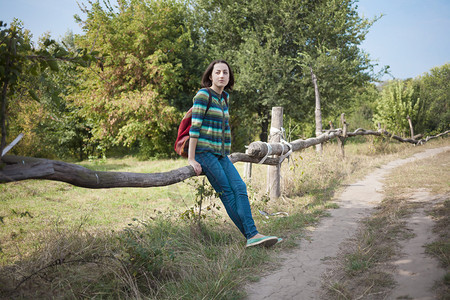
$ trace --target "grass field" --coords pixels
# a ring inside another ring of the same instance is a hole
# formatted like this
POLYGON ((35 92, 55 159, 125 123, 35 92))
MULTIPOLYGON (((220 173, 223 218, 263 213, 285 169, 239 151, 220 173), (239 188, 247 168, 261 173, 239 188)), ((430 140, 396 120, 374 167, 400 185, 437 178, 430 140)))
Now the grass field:
MULTIPOLYGON (((330 200, 342 189, 342 185, 361 177, 387 161, 432 147, 448 144, 447 140, 437 140, 420 147, 397 143, 390 143, 373 140, 363 143, 346 145, 346 159, 342 160, 335 144, 326 144, 324 155, 318 156, 312 148, 296 153, 282 167, 282 184, 283 196, 277 201, 268 201, 266 194, 266 166, 254 165, 252 179, 248 183, 249 195, 256 223, 261 233, 282 236, 287 241, 274 249, 244 249, 245 241, 221 208, 220 200, 207 196, 203 199, 201 219, 197 219, 196 193, 202 185, 201 178, 161 188, 124 188, 93 190, 75 187, 64 183, 33 180, 0 185, 0 298, 80 298, 147 299, 236 299, 242 297, 240 287, 244 282, 256 279, 261 271, 274 266, 277 252, 295 245, 294 240, 302 236, 303 227, 314 225, 327 210, 336 207, 330 200), (268 212, 286 212, 289 217, 264 217, 257 210, 268 212)), ((133 158, 81 162, 83 166, 100 171, 161 172, 185 166, 186 160, 139 161, 133 158)), ((242 172, 243 164, 238 162, 237 167, 242 172)))

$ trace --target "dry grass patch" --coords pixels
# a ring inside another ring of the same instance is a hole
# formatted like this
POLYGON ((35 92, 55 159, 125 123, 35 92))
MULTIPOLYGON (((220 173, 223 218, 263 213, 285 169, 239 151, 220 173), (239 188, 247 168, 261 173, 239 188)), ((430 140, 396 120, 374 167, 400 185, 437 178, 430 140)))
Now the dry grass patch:
POLYGON ((430 214, 436 221, 433 231, 437 237, 436 241, 426 245, 426 252, 436 257, 440 262, 442 266, 446 270, 446 274, 442 281, 438 282, 434 288, 436 289, 440 300, 448 299, 448 295, 450 295, 450 216, 450 194, 448 193, 442 196, 441 202, 430 210, 430 214))
MULTIPOLYGON (((173 299, 238 299, 243 297, 240 287, 247 281, 256 279, 262 271, 270 269, 276 264, 274 257, 279 250, 296 246, 295 241, 303 236, 303 228, 314 225, 331 208, 337 208, 329 200, 348 183, 362 177, 385 162, 418 150, 410 145, 400 144, 390 146, 390 154, 377 155, 367 144, 347 144, 346 149, 347 159, 341 160, 336 144, 330 143, 324 146, 324 155, 318 156, 312 148, 295 154, 290 164, 283 163, 283 197, 277 201, 268 201, 265 189, 267 166, 254 165, 254 177, 248 185, 256 224, 261 233, 289 237, 286 241, 273 249, 244 249, 245 242, 240 234, 224 214, 224 210, 204 209, 212 202, 205 202, 202 211, 205 217, 199 224, 195 220, 180 218, 186 210, 198 213, 198 209, 193 208, 196 188, 184 183, 162 188, 93 190, 77 188, 63 183, 43 181, 30 181, 0 185, 1 198, 0 205, 0 248, 0 298, 52 298, 173 299), (285 212, 289 215, 263 216, 259 210, 269 213, 285 212)), ((94 169, 139 172, 159 172, 186 165, 186 160, 149 162, 140 162, 131 158, 111 160, 82 163, 94 169)), ((349 266, 354 269, 370 267, 379 263, 357 255, 349 266), (370 263, 365 265, 364 258, 370 263)), ((244 164, 238 163, 238 168, 241 172, 244 164)), ((366 255, 366 249, 362 247, 362 254, 366 255)), ((212 204, 221 202, 215 198, 212 204)))

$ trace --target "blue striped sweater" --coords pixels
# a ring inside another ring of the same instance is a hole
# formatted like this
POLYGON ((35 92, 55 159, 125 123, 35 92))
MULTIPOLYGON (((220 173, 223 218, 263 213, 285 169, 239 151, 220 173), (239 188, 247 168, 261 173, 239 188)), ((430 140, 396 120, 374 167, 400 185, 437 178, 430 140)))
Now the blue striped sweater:
POLYGON ((214 91, 210 89, 212 95, 212 99, 210 107, 205 116, 205 112, 208 104, 209 97, 208 90, 205 88, 198 91, 193 100, 194 103, 192 113, 191 126, 189 134, 191 138, 197 138, 198 141, 196 149, 196 153, 207 152, 211 152, 217 155, 224 156, 230 154, 231 144, 231 133, 229 123, 229 115, 228 108, 224 99, 214 91))

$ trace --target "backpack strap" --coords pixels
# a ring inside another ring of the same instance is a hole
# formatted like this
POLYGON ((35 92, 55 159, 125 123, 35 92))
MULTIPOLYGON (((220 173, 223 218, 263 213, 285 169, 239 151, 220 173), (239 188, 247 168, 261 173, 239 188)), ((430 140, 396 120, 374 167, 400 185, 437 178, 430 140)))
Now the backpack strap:
POLYGON ((228 108, 227 95, 223 90, 222 94, 222 98, 223 97, 228 108))
POLYGON ((209 87, 208 89, 207 87, 208 95, 209 95, 207 107, 205 111, 205 112, 204 116, 206 116, 206 114, 208 111, 211 105, 212 101, 212 94, 209 87))
MULTIPOLYGON (((204 117, 205 116, 208 111, 211 105, 212 101, 212 94, 209 87, 207 89, 209 96, 207 107, 205 111, 204 117)), ((227 95, 223 90, 222 94, 222 98, 223 97, 227 106, 228 106, 227 99, 227 95)))

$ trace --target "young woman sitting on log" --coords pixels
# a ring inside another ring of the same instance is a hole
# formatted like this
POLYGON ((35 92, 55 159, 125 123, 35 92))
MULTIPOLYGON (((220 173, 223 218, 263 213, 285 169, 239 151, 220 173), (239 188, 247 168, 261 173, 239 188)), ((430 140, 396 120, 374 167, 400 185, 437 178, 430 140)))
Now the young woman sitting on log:
POLYGON ((233 73, 227 62, 223 60, 214 60, 204 72, 201 84, 202 88, 197 93, 194 98, 189 142, 188 161, 197 175, 204 173, 222 201, 229 216, 247 240, 246 247, 261 245, 268 247, 274 245, 282 239, 272 236, 266 236, 259 233, 256 228, 252 215, 246 186, 235 167, 228 157, 231 147, 231 135, 229 123, 229 115, 227 102, 228 94, 224 89, 231 90, 234 84, 234 78, 233 73), (209 93, 212 93, 212 100, 208 109, 209 93))

